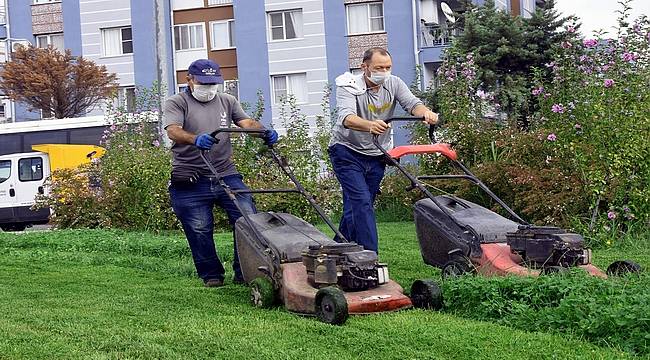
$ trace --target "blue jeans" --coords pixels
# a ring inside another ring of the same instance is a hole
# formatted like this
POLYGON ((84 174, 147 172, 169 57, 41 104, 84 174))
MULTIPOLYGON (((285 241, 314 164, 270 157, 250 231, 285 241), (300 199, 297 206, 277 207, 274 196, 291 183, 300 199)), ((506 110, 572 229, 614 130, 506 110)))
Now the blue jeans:
POLYGON ((378 238, 375 215, 373 206, 385 170, 385 164, 382 156, 369 156, 358 153, 340 144, 335 144, 328 149, 333 169, 342 188, 343 200, 343 215, 339 227, 340 233, 349 240, 361 245, 367 250, 378 251, 378 238))
MULTIPOLYGON (((198 276, 205 281, 215 279, 224 280, 225 270, 217 254, 213 237, 214 222, 212 210, 215 204, 223 208, 229 218, 230 224, 234 225, 236 220, 240 218, 242 214, 219 184, 217 178, 201 177, 197 183, 184 186, 170 185, 169 190, 172 207, 182 225, 189 244, 198 276)), ((240 206, 245 213, 250 214, 257 212, 251 194, 236 194, 240 206)), ((224 177, 225 182, 232 190, 248 189, 242 180, 242 176, 237 174, 224 177)), ((235 277, 242 278, 236 244, 233 244, 234 248, 233 270, 235 277)))

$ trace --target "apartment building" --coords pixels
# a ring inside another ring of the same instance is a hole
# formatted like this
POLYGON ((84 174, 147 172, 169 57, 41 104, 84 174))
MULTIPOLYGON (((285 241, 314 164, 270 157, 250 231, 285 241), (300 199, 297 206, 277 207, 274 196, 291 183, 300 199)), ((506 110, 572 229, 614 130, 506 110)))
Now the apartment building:
MULTIPOLYGON (((173 76, 170 10, 169 0, 31 0, 15 1, 1 0, 3 5, 0 10, 4 10, 4 24, 0 26, 0 62, 10 60, 11 50, 17 46, 31 44, 38 47, 46 47, 50 45, 62 51, 69 50, 75 55, 80 55, 106 67, 109 72, 117 73, 119 88, 116 104, 124 105, 128 108, 133 108, 135 86, 151 87, 153 83, 173 84, 173 76)), ((5 122, 25 121, 49 118, 50 114, 28 110, 22 103, 14 104, 5 99, 2 103, 5 110, 5 122)), ((99 106, 90 111, 88 115, 102 114, 103 106, 99 106)), ((0 122, 3 109, 0 105, 0 122)))
MULTIPOLYGON (((451 26, 452 22, 443 9, 460 9, 459 0, 158 0, 32 0, 16 1, 0 0, 0 63, 10 57, 10 48, 19 44, 50 45, 60 49, 70 49, 74 55, 83 55, 117 74, 120 87, 117 102, 129 108, 133 108, 136 86, 150 87, 155 83, 164 84, 169 95, 186 88, 187 67, 197 58, 209 58, 220 64, 226 81, 221 90, 237 96, 241 101, 254 105, 260 91, 265 100, 264 122, 280 128, 281 98, 292 94, 312 125, 320 114, 325 87, 334 83, 337 76, 347 71, 358 72, 364 50, 372 46, 384 46, 392 53, 394 66, 393 73, 408 83, 414 82, 416 64, 423 68, 423 86, 435 81, 435 74, 444 50, 458 31, 451 26)), ((39 119, 50 115, 27 111, 21 104, 12 104, 0 95, 0 120, 21 121, 39 119)), ((529 16, 543 0, 495 0, 496 6, 515 15, 529 16)), ((99 114, 103 109, 97 108, 90 115, 99 114)), ((475 0, 479 6, 484 0, 475 0)))
POLYGON ((182 91, 187 85, 186 80, 187 70, 192 61, 202 58, 208 58, 216 62, 220 65, 225 82, 219 89, 239 98, 238 80, 238 60, 236 48, 237 43, 235 34, 236 22, 234 17, 233 0, 172 0, 172 12, 173 55, 174 77, 175 81, 173 85, 176 91, 182 91))

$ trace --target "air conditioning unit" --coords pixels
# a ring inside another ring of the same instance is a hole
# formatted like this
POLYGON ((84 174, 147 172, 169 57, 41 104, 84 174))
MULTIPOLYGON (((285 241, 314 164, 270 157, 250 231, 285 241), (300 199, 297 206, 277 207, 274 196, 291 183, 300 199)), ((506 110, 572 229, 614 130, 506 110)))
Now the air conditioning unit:
POLYGON ((13 52, 17 51, 21 46, 29 47, 28 46, 32 44, 28 41, 24 40, 19 40, 21 41, 12 41, 11 44, 11 48, 12 52, 13 52))

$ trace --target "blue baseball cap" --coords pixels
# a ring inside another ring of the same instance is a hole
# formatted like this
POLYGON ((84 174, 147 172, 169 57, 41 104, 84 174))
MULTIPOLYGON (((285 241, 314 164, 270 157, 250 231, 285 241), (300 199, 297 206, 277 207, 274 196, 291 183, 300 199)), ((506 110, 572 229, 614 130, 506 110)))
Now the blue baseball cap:
POLYGON ((197 81, 203 84, 220 84, 224 83, 223 77, 220 71, 220 66, 215 62, 211 60, 207 59, 198 59, 191 63, 188 69, 188 74, 193 76, 197 81))

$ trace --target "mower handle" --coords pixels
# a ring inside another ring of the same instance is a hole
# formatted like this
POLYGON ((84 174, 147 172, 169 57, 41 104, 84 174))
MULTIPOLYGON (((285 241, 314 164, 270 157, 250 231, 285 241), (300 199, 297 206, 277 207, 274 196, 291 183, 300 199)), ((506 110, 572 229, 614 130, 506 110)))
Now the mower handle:
MULTIPOLYGON (((383 120, 387 124, 388 124, 394 121, 424 121, 424 117, 406 116, 395 116, 389 119, 383 120)), ((434 124, 429 124, 428 131, 428 136, 432 144, 438 143, 435 136, 435 132, 437 128, 440 124, 442 120, 442 116, 438 115, 438 123, 434 124)), ((377 147, 378 143, 378 136, 380 135, 373 134, 373 142, 377 147)))
POLYGON ((267 130, 265 129, 254 129, 234 128, 220 128, 210 133, 210 136, 215 137, 220 133, 242 133, 259 134, 263 134, 267 130))

